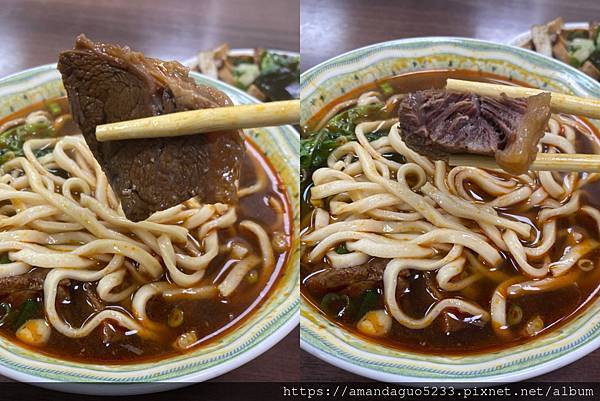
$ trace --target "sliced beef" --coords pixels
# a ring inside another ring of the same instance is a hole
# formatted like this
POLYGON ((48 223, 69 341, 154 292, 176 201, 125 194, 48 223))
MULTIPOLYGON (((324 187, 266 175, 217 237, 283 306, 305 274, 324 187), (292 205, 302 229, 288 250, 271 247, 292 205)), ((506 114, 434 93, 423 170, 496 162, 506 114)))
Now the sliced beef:
POLYGON ((48 272, 48 269, 35 269, 27 273, 20 275, 0 278, 0 298, 3 298, 17 291, 42 291, 44 280, 48 272))
POLYGON ((100 143, 95 140, 95 129, 97 125, 182 111, 232 105, 230 99, 217 89, 197 84, 188 75, 188 69, 174 61, 167 62, 147 57, 126 47, 93 42, 81 34, 76 41, 75 48, 61 53, 58 64, 68 96, 73 116, 91 150, 103 169, 128 218, 137 221, 147 218, 153 212, 171 207, 195 196, 202 203, 233 203, 237 201, 237 185, 241 160, 244 152, 244 143, 239 131, 232 131, 168 138, 116 141, 100 143))
POLYGON ((470 153, 479 155, 494 156, 502 168, 513 173, 521 173, 527 170, 537 153, 537 144, 542 136, 550 116, 550 95, 546 93, 526 98, 511 98, 504 96, 498 99, 480 95, 448 92, 441 90, 426 90, 408 94, 399 104, 399 132, 407 146, 421 154, 436 159, 447 160, 450 154, 470 153))
MULTIPOLYGON (((44 281, 46 276, 50 270, 41 268, 37 268, 21 275, 0 278, 0 300, 7 302, 14 306, 20 304, 28 299, 35 298, 43 289, 44 281)), ((69 298, 69 290, 70 280, 65 279, 60 282, 57 293, 57 298, 61 300, 69 298)))
MULTIPOLYGON (((322 293, 334 290, 341 290, 354 292, 362 289, 373 288, 373 284, 383 281, 383 274, 389 261, 388 259, 375 258, 365 264, 344 268, 327 268, 308 277, 305 283, 311 291, 322 293)), ((399 280, 398 287, 402 292, 408 285, 408 278, 409 272, 407 269, 399 280)))

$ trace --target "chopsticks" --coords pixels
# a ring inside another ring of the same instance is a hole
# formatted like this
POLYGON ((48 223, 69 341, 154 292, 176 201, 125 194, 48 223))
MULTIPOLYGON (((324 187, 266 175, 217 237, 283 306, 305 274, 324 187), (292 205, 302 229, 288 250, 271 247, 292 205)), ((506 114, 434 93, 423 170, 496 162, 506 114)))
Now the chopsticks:
MULTIPOLYGON (((529 167, 530 171, 547 171, 570 172, 581 172, 600 173, 600 155, 592 154, 578 154, 538 153, 535 159, 529 167)), ((449 166, 467 166, 488 169, 502 169, 498 165, 493 157, 468 154, 457 154, 449 156, 449 166)))
POLYGON ((600 119, 600 99, 585 98, 536 89, 517 86, 502 85, 452 79, 447 79, 446 88, 448 91, 473 93, 480 95, 494 97, 500 97, 502 93, 509 97, 528 97, 547 92, 551 94, 550 108, 552 112, 570 114, 592 118, 596 119, 600 119))
POLYGON ((171 137, 235 129, 254 128, 292 124, 298 124, 300 119, 300 100, 295 100, 215 108, 187 111, 127 121, 96 126, 96 138, 99 142, 133 139, 171 137))
MULTIPOLYGON (((447 79, 446 86, 447 91, 475 93, 482 96, 499 97, 503 94, 509 97, 527 97, 546 92, 551 94, 550 108, 552 112, 571 114, 593 118, 600 119, 600 100, 588 98, 584 98, 536 89, 514 86, 467 81, 452 79, 447 79)), ((538 171, 583 172, 600 172, 600 155, 594 154, 572 154, 538 153, 533 163, 529 166, 529 170, 538 171)), ((500 168, 492 157, 467 154, 458 154, 449 156, 449 164, 453 166, 461 165, 491 169, 496 169, 500 168)))

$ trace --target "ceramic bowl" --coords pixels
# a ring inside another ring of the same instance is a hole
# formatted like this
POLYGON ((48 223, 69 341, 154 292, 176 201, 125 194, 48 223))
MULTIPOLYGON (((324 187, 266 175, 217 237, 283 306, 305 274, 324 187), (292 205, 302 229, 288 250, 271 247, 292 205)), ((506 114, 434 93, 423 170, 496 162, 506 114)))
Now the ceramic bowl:
MULTIPOLYGON (((545 373, 577 360, 600 346, 600 298, 582 313, 562 327, 522 345, 483 354, 460 356, 427 355, 394 349, 356 336, 329 320, 303 299, 301 307, 301 347, 315 356, 343 369, 377 380, 407 382, 497 382, 518 381, 545 373)), ((533 52, 509 46, 477 40, 457 38, 429 37, 384 42, 348 52, 315 66, 301 75, 302 120, 306 121, 326 104, 357 86, 382 78, 408 72, 449 68, 484 71, 523 81, 540 88, 571 94, 600 98, 600 84, 572 67, 533 52)))
MULTIPOLYGON (((127 394, 158 391, 206 380, 225 373, 253 359, 273 346, 293 329, 298 323, 299 300, 298 296, 299 256, 296 250, 291 255, 279 279, 265 301, 238 326, 215 340, 184 354, 150 362, 121 365, 87 364, 59 359, 33 351, 0 337, 0 374, 20 381, 41 382, 120 383, 120 386, 105 386, 99 391, 96 385, 61 386, 55 384, 51 388, 77 392, 109 394, 127 394)), ((299 203, 298 199, 299 165, 298 153, 299 139, 297 132, 290 126, 246 131, 267 157, 278 172, 284 183, 293 207, 294 221, 293 249, 298 249, 299 203)), ((66 94, 55 65, 45 65, 18 73, 0 80, 0 117, 38 101, 66 94)), ((239 90, 221 82, 210 79, 199 74, 192 73, 193 78, 201 83, 213 86, 224 92, 237 104, 258 103, 256 99, 239 90)))

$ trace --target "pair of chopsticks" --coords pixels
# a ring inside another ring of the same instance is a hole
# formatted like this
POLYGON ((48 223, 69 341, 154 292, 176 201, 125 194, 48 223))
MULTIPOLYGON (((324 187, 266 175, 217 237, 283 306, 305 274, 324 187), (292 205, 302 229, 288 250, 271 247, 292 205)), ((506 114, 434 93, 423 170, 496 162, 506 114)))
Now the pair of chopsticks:
MULTIPOLYGON (((447 91, 474 93, 478 95, 494 97, 499 97, 503 94, 509 97, 525 98, 546 92, 551 93, 550 108, 553 113, 563 113, 592 118, 600 120, 600 100, 573 96, 531 88, 449 79, 446 84, 447 91)), ((600 172, 600 155, 592 154, 564 154, 538 153, 533 163, 529 166, 529 170, 538 171, 585 172, 600 172)), ((491 157, 464 154, 466 155, 450 155, 449 164, 453 166, 463 165, 468 166, 492 169, 499 167, 491 157)))
POLYGON ((96 138, 99 142, 134 139, 172 137, 238 129, 277 126, 288 124, 298 124, 300 119, 300 100, 295 100, 234 106, 187 111, 102 125, 96 126, 96 138))
MULTIPOLYGON (((132 139, 170 137, 196 134, 235 129, 254 128, 299 123, 300 115, 300 100, 265 103, 188 111, 141 119, 101 125, 96 128, 96 137, 99 142, 132 139)), ((530 165, 529 169, 535 171, 592 172, 600 172, 600 155, 590 154, 560 154, 538 153, 534 162, 530 165)), ((471 93, 498 98, 503 94, 510 97, 527 97, 546 92, 541 90, 516 86, 501 85, 451 79, 447 79, 446 89, 450 91, 471 93)), ((579 97, 550 92, 551 96, 550 108, 552 112, 569 114, 600 119, 600 100, 579 97)), ((450 166, 462 165, 485 168, 499 168, 493 158, 474 155, 451 155, 449 161, 450 166)))

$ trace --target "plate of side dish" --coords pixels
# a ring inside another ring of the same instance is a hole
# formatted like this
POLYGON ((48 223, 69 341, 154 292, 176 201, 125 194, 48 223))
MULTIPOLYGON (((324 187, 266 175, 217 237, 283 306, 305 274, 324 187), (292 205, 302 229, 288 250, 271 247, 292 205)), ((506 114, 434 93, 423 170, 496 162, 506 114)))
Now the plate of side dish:
POLYGON ((548 98, 498 99, 443 91, 447 78, 525 86, 585 97, 600 98, 600 84, 572 67, 528 50, 479 40, 447 37, 427 37, 384 42, 351 51, 319 64, 301 75, 301 274, 301 347, 312 355, 343 369, 375 380, 402 382, 513 382, 541 375, 578 359, 600 347, 600 255, 598 186, 596 173, 555 173, 544 171, 509 173, 503 170, 447 165, 444 152, 465 149, 478 154, 495 154, 500 166, 503 158, 517 155, 518 129, 543 124, 532 151, 556 153, 599 153, 598 121, 562 114, 549 114, 548 98))
POLYGON ((74 104, 78 111, 76 119, 85 134, 92 132, 99 116, 119 121, 124 112, 133 119, 142 106, 124 101, 118 107, 111 96, 137 92, 143 101, 155 102, 150 110, 195 107, 189 101, 223 105, 259 103, 255 98, 227 84, 193 72, 187 77, 180 63, 164 63, 172 74, 166 89, 157 84, 145 86, 127 74, 141 62, 151 69, 155 61, 125 48, 96 45, 80 37, 80 47, 61 56, 59 67, 68 86, 66 91, 56 64, 37 67, 0 79, 2 197, 2 263, 0 271, 0 375, 74 393, 133 394, 161 391, 216 377, 238 367, 271 348, 298 324, 299 239, 298 133, 290 126, 244 130, 242 143, 235 132, 209 134, 207 142, 189 142, 190 150, 209 159, 202 146, 225 146, 228 155, 213 163, 218 172, 204 170, 213 161, 205 160, 201 169, 183 155, 179 160, 188 166, 177 165, 179 150, 165 143, 155 158, 151 144, 123 159, 118 154, 133 143, 120 142, 118 150, 83 138, 71 114, 74 104), (87 57, 99 57, 107 70, 130 62, 130 69, 120 77, 134 92, 95 90, 113 83, 79 80, 86 65, 76 64, 87 57), (164 197, 176 206, 152 205, 163 196, 143 195, 145 174, 151 174, 167 188, 174 185, 190 186, 190 201, 164 197), (196 168, 209 175, 222 173, 223 186, 203 195, 180 178, 196 168), (112 160, 137 159, 126 172, 102 158, 110 153, 112 160), (96 114, 86 101, 98 100, 107 95, 102 113, 96 114), (230 171, 222 166, 232 155, 241 155, 230 171), (203 202, 201 196, 208 197, 232 196, 230 205, 220 199, 203 202), (164 90, 162 97, 144 97, 151 90, 164 90), (119 186, 118 182, 139 182, 131 188, 119 186), (106 382, 120 385, 98 387, 106 382), (85 141, 94 144, 91 153, 85 141))

